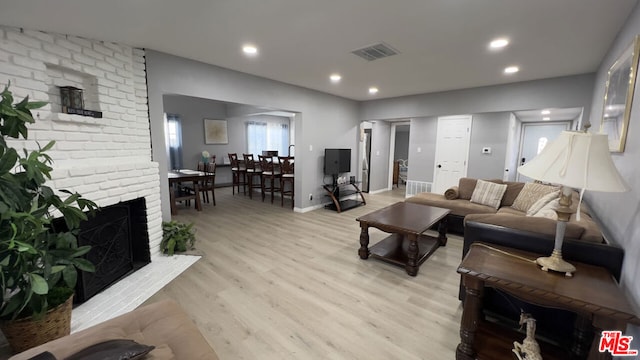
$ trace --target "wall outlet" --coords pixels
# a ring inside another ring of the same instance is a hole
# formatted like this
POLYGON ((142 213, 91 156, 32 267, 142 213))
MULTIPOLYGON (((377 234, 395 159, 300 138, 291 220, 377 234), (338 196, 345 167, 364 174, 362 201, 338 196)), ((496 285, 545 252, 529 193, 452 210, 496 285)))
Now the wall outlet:
POLYGON ((309 199, 310 201, 313 200, 313 194, 309 194, 309 199))

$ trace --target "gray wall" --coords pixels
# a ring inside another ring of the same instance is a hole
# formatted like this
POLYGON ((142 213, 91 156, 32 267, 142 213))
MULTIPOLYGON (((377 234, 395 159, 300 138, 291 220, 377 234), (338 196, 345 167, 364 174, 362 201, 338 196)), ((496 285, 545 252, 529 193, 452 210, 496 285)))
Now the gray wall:
MULTIPOLYGON (((163 95, 168 94, 182 95, 284 110, 299 113, 295 120, 296 160, 295 205, 298 209, 323 204, 324 199, 322 187, 324 177, 322 168, 324 147, 357 149, 359 119, 358 114, 358 104, 354 101, 214 66, 150 50, 146 50, 146 54, 150 121, 154 160, 160 164, 162 210, 164 220, 170 219, 166 153, 164 138, 163 113, 163 95), (314 194, 314 201, 308 200, 308 194, 314 194)), ((356 163, 357 151, 352 151, 352 163, 356 163)))
POLYGON ((407 178, 410 180, 431 182, 433 178, 435 146, 437 130, 437 117, 426 117, 424 118, 416 118, 411 120, 410 141, 408 159, 408 167, 407 178))
POLYGON ((396 129, 395 143, 394 150, 394 160, 403 159, 408 159, 409 137, 409 125, 399 125, 396 129), (400 131, 397 130, 403 127, 400 131))
POLYGON ((444 92, 369 101, 361 104, 361 120, 392 119, 469 114, 538 109, 543 108, 585 107, 585 117, 588 117, 592 98, 594 74, 579 75, 532 81, 444 92))
POLYGON ((433 182, 433 174, 437 121, 437 116, 472 114, 474 118, 472 127, 468 176, 486 178, 502 178, 503 174, 508 134, 508 115, 511 111, 547 108, 584 107, 585 114, 590 111, 595 73, 572 76, 461 90, 368 101, 360 104, 361 118, 365 120, 411 118, 408 180, 433 182), (480 147, 495 144, 492 148, 492 155, 480 157, 478 152, 480 147))
POLYGON ((510 112, 500 112, 498 113, 489 113, 473 114, 471 136, 469 153, 468 176, 483 179, 502 179, 504 173, 509 124, 510 112), (482 153, 482 147, 491 147, 491 154, 485 154, 482 153))
MULTIPOLYGON (((586 192, 585 197, 596 214, 609 239, 623 247, 625 251, 625 259, 622 277, 622 285, 636 304, 636 309, 640 309, 640 281, 637 280, 640 275, 640 176, 638 164, 640 157, 640 106, 635 106, 640 104, 640 77, 636 83, 626 144, 625 153, 612 153, 612 157, 619 171, 630 187, 631 191, 624 193, 606 193, 586 192)), ((594 131, 598 130, 600 126, 607 73, 608 69, 615 61, 617 57, 631 42, 636 34, 640 34, 640 9, 637 5, 600 65, 596 77, 590 118, 594 131)), ((639 347, 636 339, 640 339, 640 330, 637 326, 632 328, 634 338, 633 348, 639 347)))
MULTIPOLYGON (((370 179, 369 192, 374 192, 389 189, 389 177, 390 169, 389 165, 390 147, 391 125, 389 122, 383 121, 377 121, 373 123, 372 130, 370 168, 370 179)), ((354 170, 352 166, 352 171, 354 170)))
MULTIPOLYGON (((166 95, 163 97, 164 103, 164 111, 167 113, 179 114, 182 121, 183 163, 186 168, 195 168, 197 164, 201 159, 201 155, 202 151, 206 150, 212 155, 217 155, 216 163, 223 163, 223 155, 227 156, 227 151, 228 145, 206 145, 204 142, 204 118, 213 119, 226 119, 226 105, 222 102, 205 99, 181 96, 170 96, 166 95)), ((229 142, 232 143, 231 139, 239 135, 230 130, 228 123, 228 132, 229 142)))

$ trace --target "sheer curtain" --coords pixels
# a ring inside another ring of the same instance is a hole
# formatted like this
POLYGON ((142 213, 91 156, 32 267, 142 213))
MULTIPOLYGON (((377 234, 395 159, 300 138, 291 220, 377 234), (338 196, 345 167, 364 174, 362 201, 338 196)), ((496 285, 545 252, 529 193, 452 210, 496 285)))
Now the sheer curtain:
POLYGON ((257 155, 261 155, 263 150, 266 150, 267 146, 267 122, 262 122, 248 121, 247 124, 247 153, 252 154, 257 157, 257 155))
POLYGON ((254 154, 256 156, 261 155, 263 150, 277 150, 279 154, 283 155, 287 154, 289 143, 289 124, 278 122, 263 122, 249 121, 247 124, 247 147, 248 153, 254 154))
POLYGON ((167 152, 168 152, 169 164, 170 169, 183 169, 182 160, 182 142, 181 119, 179 115, 171 114, 165 114, 165 136, 167 152))

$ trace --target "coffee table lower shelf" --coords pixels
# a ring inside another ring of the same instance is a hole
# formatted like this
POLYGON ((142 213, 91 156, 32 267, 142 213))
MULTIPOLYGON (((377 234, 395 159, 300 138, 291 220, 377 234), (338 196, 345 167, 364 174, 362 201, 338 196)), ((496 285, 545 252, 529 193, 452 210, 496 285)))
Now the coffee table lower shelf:
MULTIPOLYGON (((369 248, 370 256, 395 265, 403 267, 408 263, 408 255, 409 240, 406 236, 399 234, 391 234, 391 235, 377 243, 369 248)), ((418 255, 416 261, 417 266, 421 265, 440 245, 439 239, 426 235, 422 235, 418 237, 418 255)))

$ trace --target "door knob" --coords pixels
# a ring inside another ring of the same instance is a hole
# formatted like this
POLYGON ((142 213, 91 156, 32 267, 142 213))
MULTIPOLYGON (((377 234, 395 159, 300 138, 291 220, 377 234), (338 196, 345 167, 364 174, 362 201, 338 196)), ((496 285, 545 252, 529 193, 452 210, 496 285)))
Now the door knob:
POLYGON ((443 165, 439 164, 438 163, 437 168, 442 168, 442 166, 443 165))

